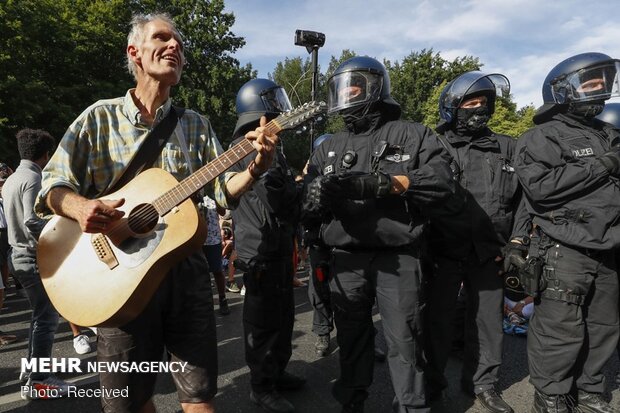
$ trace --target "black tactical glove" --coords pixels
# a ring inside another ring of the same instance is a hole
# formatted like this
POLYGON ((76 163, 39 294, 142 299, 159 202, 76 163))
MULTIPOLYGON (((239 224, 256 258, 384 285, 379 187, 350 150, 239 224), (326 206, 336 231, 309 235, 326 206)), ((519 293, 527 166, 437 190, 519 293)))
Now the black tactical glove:
POLYGON ((381 172, 366 174, 355 174, 355 173, 339 175, 339 184, 342 189, 342 196, 348 199, 360 200, 367 199, 384 197, 390 194, 390 190, 392 186, 390 175, 381 172))
POLYGON ((620 146, 616 145, 609 151, 597 158, 599 160, 612 176, 620 177, 620 146))
POLYGON ((528 246, 518 242, 511 241, 502 248, 502 254, 504 258, 502 271, 506 273, 516 268, 518 269, 522 267, 525 263, 525 257, 528 251, 528 246))
POLYGON ((316 178, 307 186, 303 204, 304 213, 305 212, 312 214, 322 214, 331 208, 331 205, 338 200, 342 198, 341 189, 337 175, 324 175, 316 178))

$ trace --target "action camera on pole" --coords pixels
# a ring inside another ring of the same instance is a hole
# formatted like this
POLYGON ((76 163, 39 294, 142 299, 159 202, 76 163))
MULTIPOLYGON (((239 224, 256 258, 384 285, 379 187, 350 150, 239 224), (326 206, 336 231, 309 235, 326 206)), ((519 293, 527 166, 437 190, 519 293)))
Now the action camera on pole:
MULTIPOLYGON (((312 57, 312 73, 311 96, 312 101, 317 101, 318 70, 318 49, 324 45, 325 41, 325 35, 326 34, 314 31, 297 29, 295 32, 295 45, 300 46, 304 46, 308 52, 312 57)), ((309 137, 310 135, 310 154, 312 150, 314 138, 314 121, 310 123, 309 137)))
POLYGON ((297 29, 295 33, 295 45, 300 46, 305 46, 310 54, 313 48, 319 48, 323 46, 325 42, 325 34, 318 32, 306 30, 301 30, 297 29))

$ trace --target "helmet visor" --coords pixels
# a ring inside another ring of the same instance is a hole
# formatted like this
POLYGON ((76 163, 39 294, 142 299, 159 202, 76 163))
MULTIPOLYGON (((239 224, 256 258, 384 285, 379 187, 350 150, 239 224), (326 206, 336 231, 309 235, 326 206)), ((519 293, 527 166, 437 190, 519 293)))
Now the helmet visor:
POLYGON ((508 80, 504 75, 498 74, 492 74, 486 77, 494 84, 495 88, 496 95, 497 97, 506 98, 510 95, 510 84, 508 80))
POLYGON ((363 105, 378 100, 380 96, 383 82, 383 78, 380 74, 367 72, 353 71, 340 73, 332 77, 329 82, 328 101, 328 113, 332 113, 340 111, 344 109, 363 105))
POLYGON ((566 76, 560 78, 552 83, 552 91, 555 102, 560 104, 564 104, 570 102, 583 102, 593 100, 606 100, 613 96, 620 96, 620 86, 619 81, 620 65, 620 61, 611 61, 604 64, 589 67, 570 73, 566 76))
POLYGON ((276 87, 267 90, 261 93, 261 98, 265 107, 266 112, 277 112, 275 113, 291 111, 292 107, 290 101, 286 92, 284 88, 280 87, 276 87))

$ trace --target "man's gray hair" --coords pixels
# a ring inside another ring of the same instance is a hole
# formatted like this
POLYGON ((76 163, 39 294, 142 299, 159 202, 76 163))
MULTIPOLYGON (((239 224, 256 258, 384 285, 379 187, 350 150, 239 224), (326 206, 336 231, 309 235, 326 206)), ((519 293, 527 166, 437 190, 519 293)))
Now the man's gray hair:
MULTIPOLYGON (((166 22, 169 24, 178 32, 176 25, 168 13, 150 13, 148 14, 137 14, 133 16, 130 23, 131 27, 130 31, 127 37, 127 46, 132 45, 136 45, 140 46, 144 40, 144 29, 147 24, 155 20, 161 20, 166 22)), ((137 80, 136 66, 128 54, 126 56, 128 72, 137 80)))

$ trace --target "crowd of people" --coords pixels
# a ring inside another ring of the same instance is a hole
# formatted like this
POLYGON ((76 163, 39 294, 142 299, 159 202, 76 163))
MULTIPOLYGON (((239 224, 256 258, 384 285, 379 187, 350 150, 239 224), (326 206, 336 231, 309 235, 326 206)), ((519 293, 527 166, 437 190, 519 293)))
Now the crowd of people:
MULTIPOLYGON (((313 328, 317 357, 329 354, 331 332, 336 331, 340 372, 331 392, 345 413, 362 413, 373 378, 374 361, 383 358, 388 364, 395 396, 389 410, 400 413, 431 411, 431 403, 442 398, 448 383, 444 374, 455 334, 454 320, 463 315, 461 388, 491 413, 514 412, 498 391, 504 333, 526 334, 530 380, 534 388, 533 413, 614 412, 602 395, 605 385, 602 369, 619 344, 617 251, 620 243, 620 129, 607 100, 618 95, 620 61, 601 53, 580 53, 557 64, 543 82, 543 104, 534 117, 535 126, 518 139, 494 132, 488 125, 499 100, 510 94, 510 81, 502 74, 471 71, 450 80, 439 97, 439 124, 433 129, 401 118, 401 107, 390 94, 390 78, 384 66, 374 58, 357 56, 340 63, 328 81, 328 114, 343 117, 345 129, 317 139, 302 176, 296 179, 270 121, 292 108, 285 90, 271 79, 253 79, 242 86, 236 97, 237 120, 231 146, 250 141, 254 151, 194 194, 209 229, 202 249, 175 263, 139 316, 120 326, 97 327, 97 361, 158 361, 165 350, 172 361, 188 362, 186 369, 172 374, 184 412, 214 412, 218 372, 217 346, 212 285, 208 274, 212 272, 221 316, 231 314, 225 292, 244 292, 243 321, 245 359, 250 371, 249 399, 268 412, 292 413, 296 409, 279 391, 303 388, 306 379, 286 371, 292 352, 295 274, 309 260, 309 299, 315 310, 313 328), (378 307, 388 352, 376 348, 372 314, 378 307), (242 289, 235 283, 235 271, 242 272, 242 289)), ((51 213, 75 220, 84 233, 108 234, 125 215, 124 200, 107 196, 141 170, 131 170, 135 158, 145 157, 142 147, 166 121, 174 125, 153 160, 141 166, 162 168, 181 181, 224 153, 207 118, 194 111, 171 106, 170 90, 179 82, 185 61, 182 37, 168 14, 152 14, 133 17, 127 45, 127 65, 137 84, 122 97, 95 102, 72 123, 58 145, 46 131, 25 129, 17 134, 21 162, 14 173, 1 167, 3 215, 0 219, 4 282, 9 272, 24 288, 32 309, 27 358, 50 357, 59 316, 43 288, 36 263, 37 238, 51 213)), ((99 373, 101 387, 129 390, 129 397, 102 397, 103 412, 154 412, 153 393, 156 374, 99 373)), ((47 386, 63 392, 68 384, 48 374, 24 372, 20 379, 28 386, 47 386)), ((81 326, 72 326, 77 353, 91 351, 81 326)), ((16 337, 0 333, 0 344, 11 343, 16 337)))

